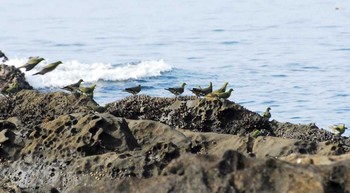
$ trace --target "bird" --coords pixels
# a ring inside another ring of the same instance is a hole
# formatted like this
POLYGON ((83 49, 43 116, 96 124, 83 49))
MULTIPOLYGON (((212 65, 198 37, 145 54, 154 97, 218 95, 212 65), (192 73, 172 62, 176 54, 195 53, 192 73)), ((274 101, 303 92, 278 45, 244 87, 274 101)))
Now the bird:
POLYGON ((263 117, 269 119, 271 118, 271 113, 270 112, 271 108, 269 107, 268 106, 265 112, 264 111, 263 117))
POLYGON ((54 70, 59 64, 63 64, 62 63, 61 61, 59 61, 49 64, 46 66, 40 71, 32 75, 39 75, 37 74, 43 75, 54 70))
POLYGON ((138 94, 141 90, 141 85, 137 85, 139 86, 126 88, 125 87, 124 91, 130 93, 134 95, 138 94))
POLYGON ((193 88, 188 90, 190 90, 190 91, 198 97, 200 97, 202 93, 202 89, 200 88, 193 88))
POLYGON ((32 69, 38 64, 42 61, 44 60, 44 58, 38 57, 29 57, 27 63, 22 66, 18 67, 21 68, 26 68, 26 71, 30 71, 32 69))
POLYGON ((186 84, 187 83, 182 83, 181 87, 166 88, 165 90, 167 90, 174 94, 177 98, 178 95, 180 95, 184 92, 184 88, 186 84))
POLYGON ((233 90, 232 88, 230 89, 226 92, 216 94, 217 96, 217 98, 221 99, 225 99, 229 98, 233 90))
POLYGON ((209 86, 207 88, 203 88, 202 91, 203 96, 206 96, 204 95, 208 94, 212 92, 212 82, 210 82, 209 86))
POLYGON ((19 83, 17 82, 15 82, 10 85, 12 86, 8 86, 2 89, 2 93, 5 94, 12 94, 18 91, 19 85, 19 83))
POLYGON ((6 62, 8 59, 6 55, 0 50, 0 58, 4 58, 2 60, 2 62, 6 62))
POLYGON ((259 130, 255 130, 252 135, 255 139, 256 138, 260 135, 260 131, 259 130))
POLYGON ((212 82, 210 82, 209 87, 205 88, 202 89, 201 87, 197 88, 193 88, 189 90, 197 96, 197 97, 204 96, 212 92, 212 82))
POLYGON ((83 92, 81 93, 88 95, 86 96, 90 96, 93 97, 93 93, 96 86, 96 84, 94 84, 90 87, 84 87, 80 86, 79 89, 79 91, 83 92))
POLYGON ((81 83, 84 82, 83 79, 80 79, 79 81, 73 84, 71 84, 61 88, 62 89, 73 92, 74 91, 78 90, 80 86, 81 83))
POLYGON ((330 128, 332 131, 334 133, 340 136, 344 133, 347 128, 346 126, 345 128, 345 124, 339 124, 341 125, 336 125, 330 126, 330 128))
POLYGON ((225 82, 223 86, 219 89, 212 92, 212 93, 216 94, 225 92, 226 90, 226 88, 228 84, 228 82, 225 82))
POLYGON ((106 108, 98 105, 90 105, 86 107, 88 108, 86 109, 90 110, 100 113, 106 112, 104 111, 107 109, 104 109, 106 108))

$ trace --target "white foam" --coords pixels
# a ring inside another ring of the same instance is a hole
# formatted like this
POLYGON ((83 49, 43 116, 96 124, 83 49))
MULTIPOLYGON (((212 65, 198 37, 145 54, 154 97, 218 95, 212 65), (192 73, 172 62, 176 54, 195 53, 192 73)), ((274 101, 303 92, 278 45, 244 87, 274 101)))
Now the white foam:
MULTIPOLYGON (((115 65, 103 63, 91 63, 93 64, 84 63, 74 60, 72 61, 63 61, 63 63, 56 68, 54 72, 51 72, 44 75, 40 75, 32 76, 32 74, 37 73, 43 66, 53 61, 47 61, 41 63, 32 70, 28 72, 25 71, 25 69, 20 69, 25 73, 27 81, 35 88, 56 87, 60 87, 76 82, 80 79, 82 79, 86 82, 92 82, 100 80, 111 81, 118 81, 132 79, 138 79, 148 77, 160 76, 162 72, 173 70, 171 66, 162 60, 157 60, 143 61, 139 63, 135 64, 128 64, 115 66, 115 65)), ((12 59, 6 62, 7 65, 12 65, 18 67, 24 64, 28 59, 12 59)))

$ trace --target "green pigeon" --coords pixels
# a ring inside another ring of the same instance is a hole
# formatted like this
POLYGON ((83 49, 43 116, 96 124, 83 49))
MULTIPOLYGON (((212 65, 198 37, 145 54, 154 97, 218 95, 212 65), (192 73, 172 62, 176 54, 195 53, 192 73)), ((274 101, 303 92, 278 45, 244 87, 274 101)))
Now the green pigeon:
POLYGON ((81 83, 84 82, 83 79, 80 79, 79 81, 73 84, 66 86, 62 88, 60 89, 62 89, 73 92, 74 91, 79 89, 81 83))
POLYGON ((344 133, 347 128, 346 126, 345 128, 345 124, 342 124, 338 125, 330 126, 330 128, 332 131, 334 133, 340 136, 344 133))
POLYGON ((218 98, 222 99, 226 99, 229 98, 233 90, 232 88, 230 89, 226 92, 216 94, 218 98))
POLYGON ((57 61, 57 62, 52 63, 44 67, 41 71, 34 74, 32 75, 39 75, 37 74, 43 75, 54 70, 59 64, 63 64, 62 63, 61 61, 57 61))
POLYGON ((203 88, 202 91, 202 95, 204 96, 212 92, 212 82, 210 82, 209 86, 207 88, 203 88))
POLYGON ((94 84, 90 87, 81 87, 80 85, 79 89, 81 92, 89 96, 92 96, 93 98, 93 93, 96 86, 96 84, 94 84))
POLYGON ((260 135, 260 131, 259 130, 255 130, 252 135, 255 139, 256 138, 260 135))
POLYGON ((270 112, 271 108, 269 107, 268 106, 265 112, 264 111, 263 117, 269 119, 271 118, 271 113, 270 112))
POLYGON ((226 90, 226 88, 228 84, 228 82, 225 82, 223 86, 219 89, 212 92, 212 93, 216 94, 225 92, 226 90))
POLYGON ((104 111, 107 109, 104 109, 106 108, 98 105, 90 105, 86 107, 88 108, 86 109, 90 110, 100 113, 106 112, 104 111))
POLYGON ((181 87, 168 88, 164 89, 167 90, 174 94, 176 96, 180 95, 184 92, 184 88, 186 84, 187 83, 182 83, 181 87))
POLYGON ((202 89, 201 87, 197 88, 192 88, 192 91, 191 89, 189 90, 197 96, 197 97, 202 96, 204 96, 212 92, 212 82, 210 82, 209 87, 205 88, 202 89))
POLYGON ((138 94, 141 90, 141 85, 137 85, 139 86, 126 88, 125 87, 124 91, 130 93, 134 95, 138 94))
POLYGON ((202 92, 202 89, 200 88, 193 88, 188 90, 190 90, 190 91, 198 97, 200 97, 202 92))
POLYGON ((28 71, 32 69, 38 64, 42 61, 44 60, 44 58, 38 57, 29 57, 29 58, 26 64, 22 66, 18 67, 21 68, 26 68, 26 71, 28 71))
POLYGON ((2 93, 7 94, 12 94, 18 91, 19 85, 19 83, 18 82, 14 82, 13 84, 10 85, 12 86, 6 87, 2 90, 2 93))
POLYGON ((6 55, 0 50, 0 58, 2 58, 2 62, 6 62, 8 59, 6 55))

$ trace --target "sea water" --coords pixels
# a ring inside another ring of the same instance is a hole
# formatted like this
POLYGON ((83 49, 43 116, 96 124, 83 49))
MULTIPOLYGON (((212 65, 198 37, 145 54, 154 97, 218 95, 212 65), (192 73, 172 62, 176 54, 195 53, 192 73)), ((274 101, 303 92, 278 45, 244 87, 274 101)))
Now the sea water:
MULTIPOLYGON (((20 67, 30 56, 40 56, 47 59, 32 71, 26 72, 26 78, 35 88, 45 91, 56 90, 65 85, 73 83, 82 78, 86 86, 97 83, 95 98, 101 105, 129 96, 122 90, 126 87, 142 85, 142 94, 156 96, 173 97, 163 88, 179 86, 183 82, 187 82, 187 88, 199 86, 205 87, 212 81, 215 89, 221 87, 224 82, 229 82, 228 87, 234 89, 230 100, 240 104, 253 111, 261 113, 270 105, 273 119, 297 123, 309 123, 314 122, 319 126, 327 129, 329 125, 340 123, 350 124, 350 1, 346 0, 305 0, 301 1, 289 0, 249 0, 245 1, 225 0, 193 0, 162 1, 158 0, 141 1, 137 0, 122 1, 110 0, 53 0, 17 1, 3 0, 0 7, 0 48, 11 59, 6 63, 20 67), (61 59, 63 63, 55 71, 42 76, 31 76, 44 65, 61 59)), ((193 94, 186 89, 184 96, 193 94)))

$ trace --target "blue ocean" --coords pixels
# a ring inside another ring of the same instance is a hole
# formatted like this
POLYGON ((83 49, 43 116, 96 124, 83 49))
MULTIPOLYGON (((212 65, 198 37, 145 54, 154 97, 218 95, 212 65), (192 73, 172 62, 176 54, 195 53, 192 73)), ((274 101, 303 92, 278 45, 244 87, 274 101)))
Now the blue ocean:
POLYGON ((188 89, 197 86, 206 87, 211 80, 215 88, 221 87, 224 82, 229 82, 228 87, 235 89, 229 99, 261 114, 270 105, 272 118, 279 121, 297 123, 315 123, 320 127, 327 129, 331 125, 339 123, 350 124, 350 1, 346 0, 305 0, 301 1, 255 0, 240 1, 228 0, 192 0, 163 1, 157 0, 142 1, 98 0, 53 0, 17 1, 3 0, 0 7, 0 48, 10 59, 7 64, 17 66, 24 64, 29 56, 40 56, 47 59, 32 71, 26 72, 26 78, 34 87, 43 91, 59 90, 62 86, 73 83, 82 78, 87 86, 96 83, 95 100, 102 105, 129 96, 123 88, 142 84, 142 94, 154 96, 174 97, 163 88, 178 86, 183 82, 188 83, 184 95, 193 95, 188 89), (41 76, 31 76, 44 65, 58 60, 64 61, 54 72, 41 76))

